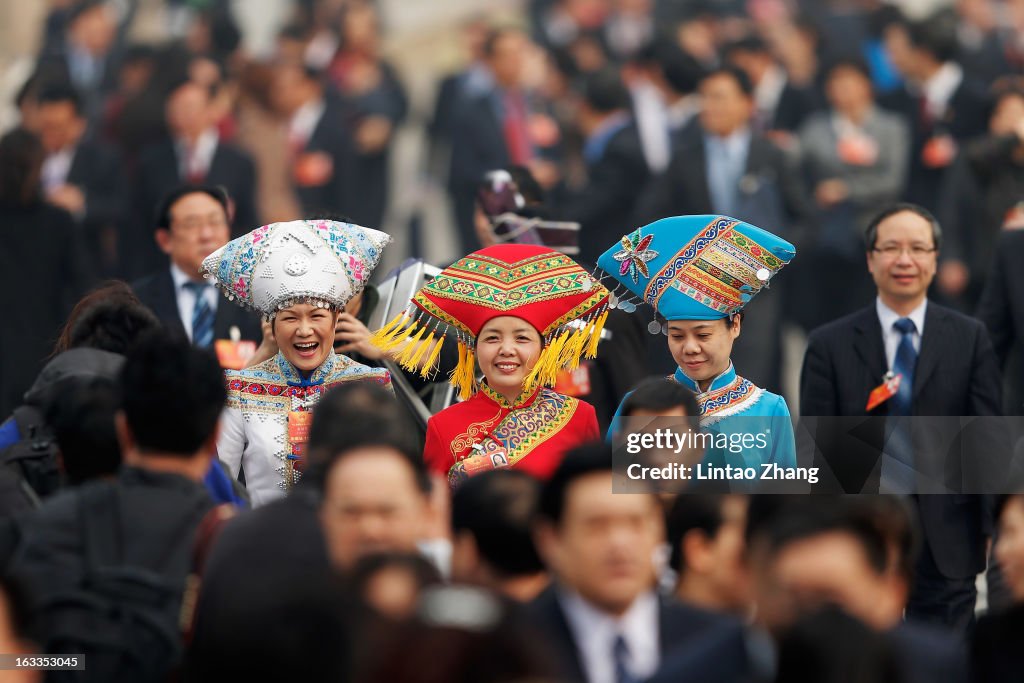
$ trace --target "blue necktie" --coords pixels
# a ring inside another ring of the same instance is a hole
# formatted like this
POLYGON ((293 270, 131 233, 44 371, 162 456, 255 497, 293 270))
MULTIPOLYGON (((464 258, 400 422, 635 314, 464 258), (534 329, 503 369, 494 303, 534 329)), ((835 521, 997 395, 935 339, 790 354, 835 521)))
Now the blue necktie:
POLYGON ((214 312, 210 306, 205 295, 208 285, 200 282, 187 282, 184 286, 194 294, 195 298, 192 319, 192 339, 195 346, 207 348, 212 345, 214 334, 214 312))
POLYGON ((613 654, 615 670, 615 679, 616 683, 637 683, 638 679, 631 674, 627 665, 627 661, 629 653, 628 646, 623 636, 620 634, 616 636, 613 646, 613 654))
POLYGON ((912 412, 912 401, 914 374, 917 360, 917 353, 913 344, 913 335, 916 329, 914 322, 908 318, 901 318, 894 323, 893 327, 902 335, 896 352, 892 370, 896 374, 901 374, 902 376, 898 392, 893 398, 891 414, 909 416, 912 412))
POLYGON ((914 466, 914 458, 912 434, 908 418, 912 413, 913 380, 918 355, 913 344, 913 334, 916 328, 912 320, 904 317, 894 322, 894 328, 901 336, 892 367, 893 373, 902 375, 898 392, 891 398, 890 417, 886 424, 886 446, 880 476, 880 493, 893 494, 910 494, 915 492, 917 478, 914 466))

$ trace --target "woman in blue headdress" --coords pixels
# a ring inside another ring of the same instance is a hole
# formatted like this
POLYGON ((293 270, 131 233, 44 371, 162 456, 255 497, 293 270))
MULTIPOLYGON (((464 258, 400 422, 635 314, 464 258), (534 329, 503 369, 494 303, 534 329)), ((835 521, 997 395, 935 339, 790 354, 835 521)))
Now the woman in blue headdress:
POLYGON ((702 215, 661 219, 628 235, 602 255, 597 264, 633 294, 648 303, 665 318, 669 349, 678 367, 671 377, 696 393, 702 430, 714 435, 704 462, 754 469, 759 475, 769 462, 783 468, 795 467, 795 442, 790 413, 784 398, 757 386, 740 376, 731 362, 732 346, 741 333, 743 308, 796 253, 791 244, 753 225, 724 216, 702 215))

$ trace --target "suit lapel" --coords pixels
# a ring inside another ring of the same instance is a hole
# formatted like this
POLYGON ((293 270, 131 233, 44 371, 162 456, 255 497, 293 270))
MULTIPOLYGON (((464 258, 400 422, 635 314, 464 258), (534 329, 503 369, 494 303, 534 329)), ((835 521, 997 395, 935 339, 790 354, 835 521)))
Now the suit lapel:
POLYGON ((917 398, 922 388, 936 369, 941 359, 943 348, 942 342, 950 332, 946 314, 941 308, 929 302, 926 309, 924 331, 928 334, 922 334, 920 350, 914 373, 913 398, 917 398))
POLYGON ((684 186, 693 190, 691 198, 695 213, 705 212, 710 214, 713 210, 708 179, 705 143, 705 138, 703 134, 696 136, 689 146, 689 150, 683 150, 683 154, 689 153, 694 162, 682 165, 683 173, 687 174, 694 173, 689 182, 684 180, 684 186))
POLYGON ((215 149, 208 168, 206 172, 206 180, 218 180, 229 177, 228 169, 224 168, 226 162, 222 142, 218 139, 215 149))
POLYGON ((552 630, 551 635, 563 641, 556 644, 555 649, 562 660, 563 666, 567 669, 564 673, 573 681, 586 681, 587 679, 580 656, 580 650, 577 644, 562 605, 553 587, 548 587, 538 600, 542 605, 552 630))
POLYGON ((160 319, 164 320, 166 325, 172 327, 174 331, 184 335, 185 331, 178 306, 174 283, 169 270, 165 269, 158 274, 159 280, 156 289, 155 312, 160 319))
POLYGON ((749 146, 745 169, 745 175, 758 175, 761 169, 765 164, 768 150, 764 147, 768 142, 752 134, 749 146))
POLYGON ((875 307, 871 306, 861 312, 854 322, 854 335, 853 344, 855 353, 867 369, 872 380, 881 383, 887 369, 887 364, 880 325, 875 307))

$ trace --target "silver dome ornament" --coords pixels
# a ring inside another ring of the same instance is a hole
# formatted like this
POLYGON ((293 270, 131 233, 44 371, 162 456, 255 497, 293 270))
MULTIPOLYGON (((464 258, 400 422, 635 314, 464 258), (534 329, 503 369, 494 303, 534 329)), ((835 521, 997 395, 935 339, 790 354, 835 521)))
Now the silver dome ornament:
POLYGON ((301 254, 294 254, 287 259, 284 265, 284 269, 286 273, 292 276, 300 276, 305 274, 309 271, 310 265, 310 259, 301 254))
POLYGON ((648 324, 647 328, 650 334, 656 335, 662 332, 662 325, 657 320, 653 320, 648 324))
POLYGON ((391 239, 385 233, 340 222, 324 220, 311 220, 276 223, 261 227, 230 242, 206 258, 201 269, 229 299, 265 315, 274 315, 284 301, 290 305, 309 302, 321 307, 341 308, 363 288, 380 258, 383 248, 391 239))

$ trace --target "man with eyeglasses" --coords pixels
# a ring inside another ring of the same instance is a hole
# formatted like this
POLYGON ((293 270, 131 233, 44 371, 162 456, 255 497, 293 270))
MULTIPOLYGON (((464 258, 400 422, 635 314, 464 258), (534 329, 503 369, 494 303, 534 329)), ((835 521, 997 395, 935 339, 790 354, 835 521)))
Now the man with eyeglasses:
POLYGON ((155 239, 158 246, 169 258, 169 266, 133 283, 132 287, 143 304, 150 308, 172 334, 184 335, 196 346, 212 348, 217 339, 250 340, 259 343, 262 337, 259 318, 236 304, 218 296, 213 286, 200 276, 199 269, 204 258, 228 242, 230 235, 229 220, 231 200, 222 188, 203 185, 186 185, 177 188, 166 196, 158 212, 155 239))
POLYGON ((957 420, 936 421, 935 416, 991 416, 1000 414, 1001 379, 989 335, 980 322, 929 301, 926 293, 936 273, 942 228, 926 209, 912 204, 896 204, 883 210, 866 229, 867 265, 877 287, 877 300, 866 308, 811 332, 801 377, 800 415, 813 418, 815 444, 844 492, 880 492, 911 495, 919 514, 924 540, 915 571, 914 587, 906 608, 906 619, 928 621, 966 632, 974 620, 976 574, 986 569, 986 544, 991 531, 990 498, 976 495, 922 495, 964 473, 950 468, 976 466, 989 460, 988 449, 979 449, 957 420), (822 418, 869 416, 883 418, 871 421, 830 421, 822 418), (924 479, 921 474, 939 463, 938 479, 924 479), (961 444, 961 461, 949 457, 955 444, 961 444), (916 416, 916 421, 895 419, 916 416))

